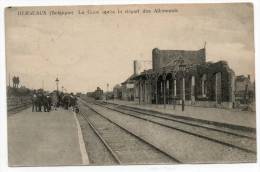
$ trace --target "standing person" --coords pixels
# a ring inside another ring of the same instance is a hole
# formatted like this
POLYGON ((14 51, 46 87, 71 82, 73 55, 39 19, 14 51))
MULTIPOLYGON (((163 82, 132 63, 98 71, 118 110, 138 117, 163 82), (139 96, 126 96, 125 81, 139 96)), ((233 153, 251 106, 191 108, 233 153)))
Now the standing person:
POLYGON ((42 108, 43 100, 42 101, 43 97, 42 99, 43 96, 41 92, 39 91, 37 95, 37 112, 42 112, 42 108))
POLYGON ((33 91, 32 100, 32 112, 37 111, 37 97, 36 90, 33 91))
POLYGON ((44 112, 49 112, 48 104, 48 100, 47 95, 43 95, 43 100, 44 112))
POLYGON ((79 113, 79 109, 77 101, 77 96, 74 96, 74 106, 73 110, 77 113, 79 113))
POLYGON ((64 93, 63 92, 59 93, 57 91, 58 99, 58 108, 60 106, 64 106, 63 101, 64 93))
POLYGON ((63 97, 62 101, 65 109, 68 110, 70 101, 69 100, 70 98, 68 94, 65 94, 63 97))
POLYGON ((47 106, 48 112, 51 111, 52 102, 52 98, 51 95, 47 95, 47 102, 48 102, 47 106))
POLYGON ((66 99, 66 94, 62 96, 61 100, 63 108, 66 109, 66 101, 67 97, 66 99))
POLYGON ((52 101, 54 110, 57 110, 58 104, 58 92, 53 92, 52 97, 52 101))
POLYGON ((68 110, 70 106, 70 95, 68 94, 67 93, 66 97, 65 101, 66 99, 66 109, 68 110))
POLYGON ((72 110, 74 110, 75 103, 74 99, 75 101, 73 93, 70 94, 70 98, 69 101, 70 99, 69 103, 70 105, 68 106, 72 107, 72 110))

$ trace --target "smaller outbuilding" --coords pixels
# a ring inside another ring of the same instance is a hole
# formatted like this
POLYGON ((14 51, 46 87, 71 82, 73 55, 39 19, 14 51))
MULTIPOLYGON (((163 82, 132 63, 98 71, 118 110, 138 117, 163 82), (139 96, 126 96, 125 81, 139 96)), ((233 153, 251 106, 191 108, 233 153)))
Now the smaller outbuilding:
POLYGON ((134 101, 134 88, 135 80, 133 80, 133 79, 135 75, 136 74, 133 74, 122 83, 121 82, 122 87, 121 85, 122 91, 122 98, 123 100, 134 101))
POLYGON ((235 82, 235 98, 236 102, 240 103, 241 104, 248 104, 253 102, 255 98, 255 88, 254 83, 252 83, 250 79, 250 75, 247 76, 241 75, 237 76, 236 75, 235 82))

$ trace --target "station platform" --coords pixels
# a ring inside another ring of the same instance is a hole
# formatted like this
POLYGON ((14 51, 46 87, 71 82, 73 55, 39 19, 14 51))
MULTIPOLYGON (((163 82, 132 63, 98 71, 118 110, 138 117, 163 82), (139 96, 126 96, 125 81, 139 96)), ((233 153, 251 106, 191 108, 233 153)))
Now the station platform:
POLYGON ((30 107, 18 113, 9 115, 8 118, 8 152, 9 166, 45 166, 68 165, 88 165, 88 158, 84 151, 82 144, 80 137, 81 131, 76 116, 72 111, 61 109, 55 110, 48 112, 32 112, 30 107))
POLYGON ((208 121, 211 123, 219 123, 225 125, 231 125, 239 128, 245 128, 251 130, 255 130, 256 128, 256 112, 245 111, 241 111, 234 109, 229 109, 211 108, 201 107, 189 106, 185 106, 185 110, 183 112, 181 105, 176 105, 174 110, 172 105, 166 105, 164 109, 164 105, 146 104, 139 104, 139 102, 133 101, 128 101, 120 100, 114 99, 116 100, 108 100, 107 102, 115 104, 128 106, 146 110, 150 111, 154 111, 162 113, 172 114, 173 115, 182 116, 187 118, 208 121))

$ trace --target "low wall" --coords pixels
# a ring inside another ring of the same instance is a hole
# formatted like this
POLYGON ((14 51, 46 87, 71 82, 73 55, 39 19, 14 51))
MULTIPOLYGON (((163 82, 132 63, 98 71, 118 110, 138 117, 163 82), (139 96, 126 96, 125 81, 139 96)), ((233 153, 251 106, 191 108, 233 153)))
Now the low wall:
MULTIPOLYGON (((199 107, 204 107, 211 108, 209 107, 216 108, 231 109, 233 108, 232 102, 221 102, 220 104, 215 102, 216 101, 199 101, 191 102, 190 100, 186 100, 188 101, 185 101, 185 105, 199 107)), ((179 100, 178 99, 177 104, 181 105, 181 100, 179 100)))
MULTIPOLYGON (((190 106, 200 107, 215 108, 230 109, 234 108, 233 107, 233 106, 232 102, 221 102, 220 104, 215 101, 197 101, 193 102, 190 100, 185 100, 185 105, 190 106)), ((176 100, 176 104, 178 105, 181 105, 181 100, 176 100)), ((135 98, 134 102, 139 102, 139 98, 135 98)), ((172 104, 171 102, 170 104, 172 104)))

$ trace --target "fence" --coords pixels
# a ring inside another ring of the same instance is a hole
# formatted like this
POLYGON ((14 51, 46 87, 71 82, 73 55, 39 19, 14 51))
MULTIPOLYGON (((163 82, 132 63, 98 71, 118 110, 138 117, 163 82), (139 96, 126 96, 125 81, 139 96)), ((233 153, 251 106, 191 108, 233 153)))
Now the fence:
POLYGON ((14 110, 29 107, 27 106, 31 105, 32 101, 31 103, 31 97, 29 96, 22 96, 16 97, 18 96, 11 96, 13 97, 8 97, 7 100, 7 108, 8 112, 14 110))

